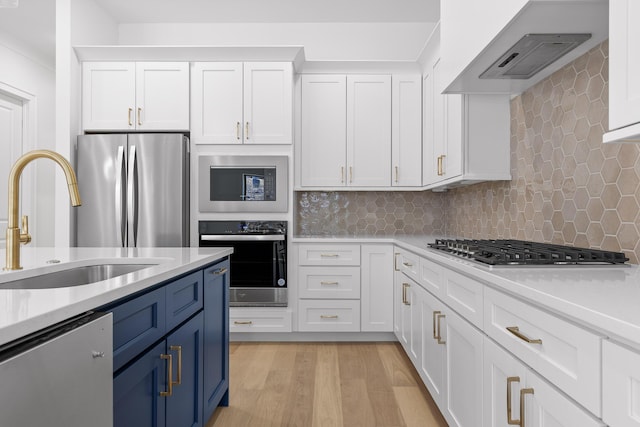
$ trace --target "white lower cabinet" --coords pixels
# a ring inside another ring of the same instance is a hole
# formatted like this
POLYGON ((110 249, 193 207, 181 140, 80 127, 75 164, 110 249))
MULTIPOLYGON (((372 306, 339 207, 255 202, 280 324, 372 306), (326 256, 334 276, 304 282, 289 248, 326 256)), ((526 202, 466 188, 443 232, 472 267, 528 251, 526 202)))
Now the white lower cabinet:
POLYGON ((392 332, 394 326, 393 297, 393 246, 388 244, 344 244, 304 243, 298 245, 297 251, 298 255, 298 330, 302 332, 308 331, 321 332, 392 332))
POLYGON ((640 353, 631 350, 606 340, 603 343, 603 419, 610 427, 640 427, 640 353))
POLYGON ((601 421, 597 419, 543 379, 504 349, 485 336, 484 341, 484 411, 484 426, 499 427, 507 427, 511 425, 517 425, 529 427, 543 427, 547 426, 562 427, 597 427, 606 425, 601 421))

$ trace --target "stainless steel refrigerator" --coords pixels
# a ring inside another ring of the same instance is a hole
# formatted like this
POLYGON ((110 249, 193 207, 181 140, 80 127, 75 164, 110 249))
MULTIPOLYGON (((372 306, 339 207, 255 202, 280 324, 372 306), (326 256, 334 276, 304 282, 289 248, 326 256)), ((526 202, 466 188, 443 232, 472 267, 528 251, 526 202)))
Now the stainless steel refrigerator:
POLYGON ((76 244, 81 247, 170 247, 189 246, 189 142, 187 137, 181 134, 94 134, 78 136, 76 146, 76 172, 82 204, 76 211, 76 244))

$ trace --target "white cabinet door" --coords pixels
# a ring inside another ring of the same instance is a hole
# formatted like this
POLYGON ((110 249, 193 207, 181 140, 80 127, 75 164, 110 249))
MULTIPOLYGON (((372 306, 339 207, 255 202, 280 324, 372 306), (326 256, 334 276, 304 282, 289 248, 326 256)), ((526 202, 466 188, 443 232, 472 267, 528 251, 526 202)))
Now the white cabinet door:
MULTIPOLYGON (((434 90, 433 95, 434 150, 435 164, 435 182, 455 177, 462 174, 462 95, 443 95, 434 90)), ((440 87, 442 78, 441 61, 438 59, 435 63, 432 70, 434 88, 440 87)))
POLYGON ((347 145, 348 185, 353 186, 391 186, 391 75, 347 75, 347 145))
POLYGON ((393 331, 393 245, 380 245, 366 244, 361 246, 361 330, 370 331, 389 332, 393 331))
POLYGON ((446 350, 445 343, 442 337, 439 338, 438 321, 442 322, 442 317, 438 317, 445 311, 444 306, 440 301, 424 289, 418 290, 418 302, 420 309, 422 321, 420 326, 422 347, 421 352, 421 357, 417 368, 419 374, 432 397, 435 403, 441 408, 445 407, 447 394, 446 389, 445 371, 446 357, 446 350))
POLYGON ((346 173, 346 75, 302 75, 301 126, 301 186, 310 186, 340 187, 345 185, 346 173))
POLYGON ((612 427, 640 427, 640 354, 613 343, 606 339, 603 343, 603 420, 612 427))
POLYGON ((277 62, 244 63, 244 142, 254 144, 292 144, 292 64, 277 62))
POLYGON ((242 144, 243 132, 242 94, 243 68, 241 62, 198 62, 191 65, 192 85, 191 140, 195 143, 226 144, 242 144))
POLYGON ((609 85, 609 128, 613 130, 640 122, 640 27, 638 23, 640 16, 640 3, 636 0, 609 0, 609 68, 610 72, 609 85))
POLYGON ((446 317, 441 319, 440 331, 446 346, 446 375, 447 403, 444 409, 443 414, 451 426, 462 427, 477 427, 482 418, 483 386, 482 380, 483 346, 483 334, 451 310, 444 312, 446 317))
POLYGON ((421 95, 422 83, 420 76, 408 75, 392 75, 392 186, 420 186, 422 182, 422 160, 421 107, 422 99, 421 95))
POLYGON ((103 131, 116 130, 130 130, 135 129, 134 114, 136 101, 135 96, 135 62, 83 62, 82 67, 82 114, 83 128, 89 130, 103 131))
POLYGON ((136 130, 189 130, 189 63, 155 62, 137 62, 136 67, 136 130))

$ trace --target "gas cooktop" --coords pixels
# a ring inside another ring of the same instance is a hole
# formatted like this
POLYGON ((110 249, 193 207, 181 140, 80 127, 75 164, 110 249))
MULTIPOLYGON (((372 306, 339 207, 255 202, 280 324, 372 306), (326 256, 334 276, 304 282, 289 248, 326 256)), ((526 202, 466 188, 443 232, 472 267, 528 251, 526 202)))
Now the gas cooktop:
POLYGON ((433 243, 428 243, 429 247, 446 252, 450 254, 480 262, 491 266, 506 265, 517 265, 521 266, 536 265, 599 265, 622 264, 629 260, 623 253, 575 247, 518 240, 464 239, 438 239, 433 243))

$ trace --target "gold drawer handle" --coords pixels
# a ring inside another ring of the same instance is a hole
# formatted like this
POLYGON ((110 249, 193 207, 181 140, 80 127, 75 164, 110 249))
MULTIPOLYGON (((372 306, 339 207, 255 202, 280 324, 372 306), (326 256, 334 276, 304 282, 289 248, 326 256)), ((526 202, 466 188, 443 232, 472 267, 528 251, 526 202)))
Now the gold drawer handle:
POLYGON ((172 390, 173 386, 172 377, 172 355, 168 354, 161 354, 160 356, 162 360, 167 360, 167 391, 161 391, 160 396, 164 397, 168 397, 172 396, 172 390))
POLYGON ((397 259, 398 261, 398 256, 402 254, 398 253, 395 253, 394 256, 394 271, 400 271, 399 267, 398 269, 398 264, 397 259))
POLYGON ((320 254, 320 257, 323 258, 335 258, 339 257, 339 254, 331 254, 323 253, 325 254, 320 254))
POLYGON ((437 315, 441 314, 441 311, 433 311, 432 325, 433 329, 433 338, 436 339, 438 338, 438 334, 436 328, 436 319, 437 315))
POLYGON ((226 273, 227 273, 228 269, 226 268, 223 268, 219 269, 212 271, 212 274, 217 275, 222 275, 226 273))
POLYGON ((510 326, 512 327, 506 327, 507 330, 514 335, 524 341, 531 344, 542 344, 542 340, 540 339, 532 339, 526 336, 522 333, 519 331, 519 327, 515 326, 510 326))
POLYGON ((245 125, 245 139, 248 140, 249 140, 249 122, 247 121, 245 125))
POLYGON ((234 321, 234 324, 237 325, 252 325, 252 321, 234 321))
POLYGON ((141 116, 142 110, 143 109, 139 107, 137 110, 137 119, 138 125, 142 125, 141 116))
POLYGON ((520 427, 525 427, 525 395, 528 394, 534 394, 534 389, 532 388, 525 388, 520 390, 520 427))
POLYGON ((320 318, 323 319, 338 319, 338 315, 320 315, 320 318))
POLYGON ((403 265, 406 267, 413 267, 413 264, 408 262, 403 262, 403 265))
POLYGON ((441 319, 447 317, 443 314, 438 314, 437 313, 436 318, 437 336, 435 337, 439 345, 440 344, 446 344, 446 341, 442 339, 441 332, 441 322, 440 324, 441 319))
POLYGON ((402 283, 403 288, 402 291, 402 301, 404 305, 411 305, 407 298, 407 288, 411 287, 409 283, 402 283))
POLYGON ((397 166, 395 166, 395 182, 398 183, 399 181, 399 167, 397 166))
POLYGON ((236 136, 237 140, 240 140, 240 129, 241 125, 240 122, 237 122, 236 125, 236 136))
POLYGON ((133 126, 133 124, 131 118, 133 110, 132 108, 128 108, 128 122, 129 126, 133 126))
POLYGON ((339 285, 339 282, 335 281, 321 281, 320 284, 323 285, 339 285))
POLYGON ((514 382, 520 382, 520 378, 517 376, 513 377, 508 377, 507 380, 507 423, 510 425, 516 425, 521 426, 521 419, 512 419, 512 393, 511 388, 512 390, 511 384, 514 382))
POLYGON ((178 366, 177 379, 174 383, 172 380, 172 385, 181 385, 182 369, 182 346, 176 345, 173 346, 170 346, 170 350, 179 352, 178 353, 178 357, 177 362, 178 366))

